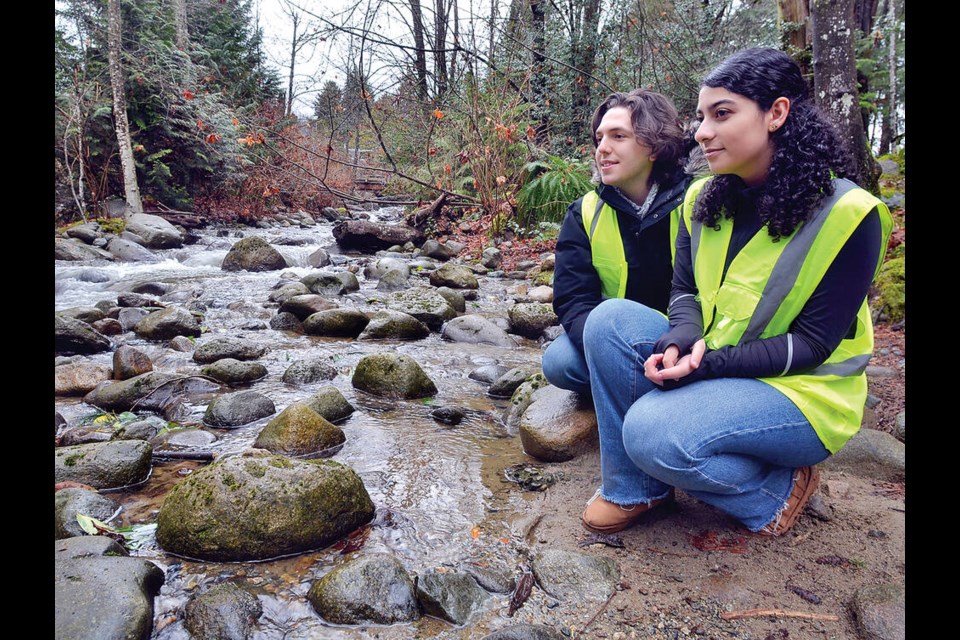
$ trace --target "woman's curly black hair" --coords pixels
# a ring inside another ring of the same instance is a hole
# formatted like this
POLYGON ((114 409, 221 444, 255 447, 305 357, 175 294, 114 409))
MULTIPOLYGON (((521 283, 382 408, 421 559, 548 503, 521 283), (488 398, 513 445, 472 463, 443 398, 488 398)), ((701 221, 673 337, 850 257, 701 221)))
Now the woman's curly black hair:
MULTIPOLYGON (((769 110, 777 98, 782 96, 790 99, 790 111, 782 127, 771 133, 773 157, 766 181, 756 189, 755 200, 759 217, 767 225, 769 234, 775 238, 789 235, 815 211, 822 198, 833 193, 832 177, 848 177, 852 175, 850 156, 834 127, 812 101, 809 89, 796 62, 783 52, 768 48, 751 48, 739 52, 726 59, 703 80, 702 86, 724 89, 751 99, 764 111, 769 110)), ((735 201, 736 194, 747 187, 742 179, 734 175, 715 175, 703 189, 694 208, 694 218, 708 226, 717 227, 721 216, 733 217, 735 212, 729 204, 735 201)))

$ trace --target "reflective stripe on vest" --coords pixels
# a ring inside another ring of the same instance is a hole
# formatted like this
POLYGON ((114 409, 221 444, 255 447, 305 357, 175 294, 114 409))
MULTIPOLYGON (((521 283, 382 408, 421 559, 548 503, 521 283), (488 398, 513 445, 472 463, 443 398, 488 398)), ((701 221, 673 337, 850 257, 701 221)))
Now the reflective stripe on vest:
MULTIPOLYGON (((847 180, 834 180, 835 193, 824 200, 820 208, 790 236, 773 243, 764 226, 732 260, 721 286, 722 271, 733 225, 731 220, 721 219, 719 231, 692 221, 692 209, 697 195, 685 198, 684 221, 691 233, 691 252, 703 313, 707 345, 713 349, 750 340, 788 334, 790 326, 819 284, 837 254, 868 213, 876 207, 880 215, 883 239, 876 269, 880 267, 892 226, 892 219, 886 206, 872 195, 847 180)), ((834 453, 859 429, 866 397, 866 379, 864 371, 873 349, 873 327, 865 298, 857 312, 854 337, 844 339, 823 364, 809 372, 760 379, 786 394, 805 415, 828 450, 834 453)), ((698 191, 704 185, 695 183, 698 191)))
MULTIPOLYGON (((611 206, 600 199, 595 190, 583 195, 581 210, 583 225, 591 245, 592 263, 600 278, 602 295, 607 298, 624 298, 627 284, 628 268, 616 212, 611 206)), ((669 239, 671 252, 671 266, 675 259, 675 242, 679 228, 681 207, 679 206, 669 213, 670 219, 669 239)))

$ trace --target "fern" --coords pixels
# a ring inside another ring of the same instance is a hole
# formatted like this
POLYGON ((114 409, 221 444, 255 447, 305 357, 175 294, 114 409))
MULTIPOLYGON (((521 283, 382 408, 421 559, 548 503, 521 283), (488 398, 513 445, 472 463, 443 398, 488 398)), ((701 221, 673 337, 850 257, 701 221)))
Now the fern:
POLYGON ((591 174, 588 162, 577 160, 568 160, 557 156, 547 155, 545 159, 532 161, 524 165, 524 174, 529 177, 517 195, 518 211, 518 223, 522 226, 531 226, 541 221, 560 222, 569 204, 592 189, 591 174))

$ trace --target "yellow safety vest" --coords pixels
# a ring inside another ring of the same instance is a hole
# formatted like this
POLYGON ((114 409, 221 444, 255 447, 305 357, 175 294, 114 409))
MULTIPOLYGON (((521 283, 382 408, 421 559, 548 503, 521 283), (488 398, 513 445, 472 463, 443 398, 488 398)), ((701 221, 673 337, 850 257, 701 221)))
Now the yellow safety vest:
MULTIPOLYGON (((684 199, 683 220, 691 236, 691 255, 708 347, 714 349, 746 341, 788 334, 792 323, 813 293, 840 250, 868 213, 876 207, 880 215, 883 238, 876 268, 880 268, 892 227, 892 219, 886 204, 844 178, 834 180, 835 191, 808 220, 798 226, 791 235, 774 242, 763 227, 732 260, 721 285, 722 272, 733 226, 733 220, 721 218, 719 231, 692 220, 694 202, 708 177, 692 183, 684 199)), ((873 352, 873 325, 865 296, 856 316, 856 329, 852 337, 845 338, 824 363, 809 372, 759 379, 783 392, 804 414, 828 450, 834 454, 860 429, 867 392, 866 366, 873 352)))
MULTIPOLYGON (((596 191, 591 191, 583 196, 581 204, 582 221, 591 245, 592 263, 600 278, 602 295, 607 298, 624 298, 627 284, 628 268, 616 212, 610 205, 600 200, 596 191)), ((679 228, 681 205, 670 212, 670 234, 671 266, 675 259, 675 243, 679 228)))

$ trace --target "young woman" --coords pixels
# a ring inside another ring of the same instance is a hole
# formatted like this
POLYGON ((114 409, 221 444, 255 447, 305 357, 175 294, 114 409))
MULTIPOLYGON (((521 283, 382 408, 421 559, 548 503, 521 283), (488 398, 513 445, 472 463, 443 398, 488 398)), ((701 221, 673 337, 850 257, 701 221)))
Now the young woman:
POLYGON ((597 107, 592 120, 596 164, 600 180, 598 187, 570 205, 563 222, 556 247, 553 306, 566 332, 549 345, 543 356, 543 373, 553 385, 589 396, 590 381, 583 353, 582 331, 588 314, 607 297, 629 299, 666 313, 672 274, 672 253, 679 223, 680 203, 693 177, 683 170, 693 140, 681 129, 676 109, 665 96, 651 91, 635 90, 628 93, 612 93, 597 107))
POLYGON ((584 326, 584 345, 600 431, 602 485, 581 516, 587 529, 615 532, 635 523, 645 512, 673 498, 675 487, 726 512, 755 533, 777 536, 790 530, 819 483, 815 465, 837 451, 860 427, 867 388, 864 370, 873 350, 873 333, 866 297, 884 253, 892 224, 888 209, 881 201, 847 180, 849 162, 837 134, 812 101, 797 64, 779 50, 755 48, 731 56, 705 78, 699 95, 697 139, 715 176, 693 182, 684 199, 668 318, 641 304, 624 300, 606 300, 591 313, 584 326))

